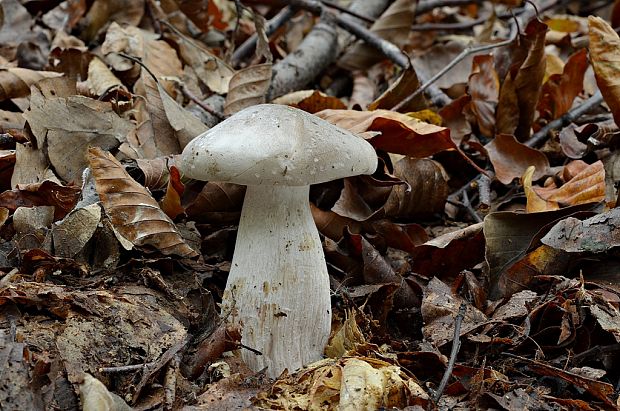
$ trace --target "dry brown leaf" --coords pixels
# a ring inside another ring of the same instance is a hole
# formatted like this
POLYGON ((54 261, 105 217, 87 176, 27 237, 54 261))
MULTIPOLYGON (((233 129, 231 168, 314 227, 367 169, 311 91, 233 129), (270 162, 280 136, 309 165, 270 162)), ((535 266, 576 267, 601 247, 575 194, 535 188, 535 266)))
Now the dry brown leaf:
POLYGON ((12 68, 4 68, 0 69, 0 101, 15 98, 28 96, 30 92, 30 86, 38 82, 43 79, 48 78, 61 77, 62 73, 32 70, 24 68, 14 67, 12 68))
POLYGON ((100 223, 101 219, 101 206, 97 203, 81 208, 76 208, 63 219, 52 227, 52 234, 54 245, 54 251, 56 256, 66 258, 73 258, 83 249, 94 234, 100 223))
POLYGON ((125 24, 129 26, 137 26, 144 15, 145 7, 145 0, 95 0, 84 19, 85 28, 83 32, 83 36, 87 41, 91 41, 104 26, 110 21, 120 24, 125 24))
MULTIPOLYGON (((395 0, 371 26, 370 31, 382 38, 391 42, 399 47, 403 47, 408 39, 408 35, 411 27, 414 21, 415 13, 415 6, 413 0, 395 0)), ((351 48, 343 55, 339 61, 339 65, 350 70, 359 69, 366 69, 377 62, 385 58, 382 54, 377 52, 374 48, 363 42, 359 42, 351 48)))
POLYGON ((420 158, 429 156, 445 150, 457 149, 450 137, 450 132, 448 128, 432 125, 403 114, 386 110, 365 111, 343 110, 325 110, 314 114, 338 126, 358 134, 367 131, 375 131, 383 133, 367 140, 376 148, 393 153, 406 155, 411 157, 420 158))
POLYGON ((585 167, 559 188, 554 187, 543 187, 545 188, 534 187, 534 191, 543 199, 549 201, 553 201, 565 206, 597 202, 603 201, 605 197, 605 170, 602 161, 599 160, 592 164, 585 167))
MULTIPOLYGON (((389 110, 395 106, 419 88, 420 83, 414 68, 411 65, 407 67, 388 89, 371 103, 368 106, 368 110, 385 109, 389 110)), ((421 93, 413 99, 398 111, 405 112, 420 111, 428 106, 423 93, 421 93)))
POLYGON ((322 110, 329 109, 346 109, 345 104, 340 99, 326 94, 318 90, 300 90, 284 95, 273 100, 272 103, 286 105, 300 109, 313 114, 322 110))
POLYGON ((89 146, 101 147, 109 150, 119 146, 134 127, 132 123, 118 116, 110 103, 98 101, 82 96, 72 96, 67 98, 57 97, 46 98, 37 88, 33 87, 30 110, 23 114, 37 140, 37 147, 47 147, 49 160, 60 177, 68 182, 81 182, 81 173, 87 165, 85 156, 89 146))
POLYGON ((530 165, 524 173, 522 178, 522 182, 527 201, 526 206, 526 212, 529 213, 557 210, 560 208, 557 202, 551 201, 547 201, 540 197, 534 189, 533 184, 533 176, 535 172, 535 167, 530 165))
POLYGON ((436 213, 442 213, 444 209, 449 190, 448 183, 448 176, 440 163, 429 159, 416 159, 405 157, 394 164, 393 174, 409 184, 407 186, 399 185, 393 187, 389 197, 384 206, 386 216, 394 217, 409 220, 418 217, 429 217, 436 213))
POLYGON ((499 134, 492 141, 485 146, 491 162, 492 163, 498 180, 504 184, 510 184, 514 178, 520 178, 529 166, 536 166, 536 171, 532 179, 536 180, 548 174, 550 169, 549 161, 544 153, 518 142, 513 135, 499 134))
POLYGON ((193 257, 199 254, 187 245, 170 219, 160 208, 156 201, 145 188, 132 179, 120 163, 110 154, 98 148, 90 148, 88 152, 88 159, 95 181, 97 190, 104 208, 110 220, 121 243, 124 247, 141 246, 151 246, 166 255, 172 254, 184 257, 193 257))
POLYGON ((180 9, 201 31, 207 33, 210 29, 214 28, 218 30, 225 30, 228 28, 228 24, 223 20, 223 14, 222 12, 213 1, 197 0, 176 0, 180 9))
POLYGON ((174 131, 180 148, 182 149, 194 138, 208 130, 208 127, 204 124, 196 117, 178 103, 166 92, 162 86, 158 82, 157 86, 165 113, 170 125, 174 131))
POLYGON ((28 145, 17 144, 15 152, 15 164, 13 172, 11 176, 11 188, 15 189, 18 184, 26 185, 24 184, 38 183, 51 176, 48 172, 49 171, 49 162, 43 150, 35 149, 28 145))
POLYGON ((264 63, 239 70, 231 78, 229 84, 229 88, 224 107, 224 115, 229 116, 245 108, 265 102, 267 91, 271 83, 272 71, 272 63, 264 63))
POLYGON ((495 135, 495 112, 498 101, 500 85, 499 78, 494 66, 494 60, 492 55, 480 55, 474 57, 473 62, 472 73, 469 78, 468 87, 468 94, 472 97, 467 107, 473 116, 480 131, 484 136, 491 137, 495 135))
POLYGON ((161 209, 172 219, 183 213, 184 209, 181 204, 181 196, 184 191, 184 186, 181 180, 181 176, 179 171, 175 166, 171 166, 169 170, 169 175, 168 184, 165 195, 160 202, 161 209))
POLYGON ((610 108, 616 124, 620 123, 620 77, 617 75, 620 70, 620 38, 611 26, 600 17, 589 16, 588 19, 590 46, 590 58, 596 77, 596 82, 602 94, 605 101, 610 108))
POLYGON ((184 62, 193 68, 201 82, 202 82, 211 90, 216 93, 223 94, 228 92, 229 88, 229 83, 235 71, 225 62, 210 52, 194 40, 181 34, 181 33, 166 34, 171 37, 179 47, 179 54, 184 62))
POLYGON ((536 103, 539 98, 545 73, 546 62, 544 49, 547 26, 537 19, 532 19, 525 30, 525 34, 518 37, 518 50, 513 50, 512 54, 515 58, 501 87, 496 115, 496 132, 502 134, 512 134, 520 141, 525 141, 529 136, 536 109, 536 103))
POLYGON ((102 60, 95 56, 90 62, 88 68, 88 77, 87 82, 90 92, 95 96, 104 96, 106 93, 115 88, 120 88, 125 89, 125 87, 122 83, 112 72, 102 60))

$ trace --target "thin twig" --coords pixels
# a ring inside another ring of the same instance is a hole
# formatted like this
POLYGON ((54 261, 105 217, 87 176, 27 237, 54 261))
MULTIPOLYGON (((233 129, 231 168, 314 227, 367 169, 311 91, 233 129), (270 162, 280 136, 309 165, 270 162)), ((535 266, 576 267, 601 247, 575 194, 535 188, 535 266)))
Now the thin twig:
POLYGON ((486 175, 481 175, 477 181, 479 196, 479 208, 486 212, 490 208, 491 202, 491 189, 490 191, 491 178, 486 175))
POLYGON ((335 2, 327 0, 320 0, 322 4, 326 6, 337 10, 342 13, 347 14, 351 16, 366 22, 370 24, 374 23, 375 20, 344 7, 335 2))
MULTIPOLYGON (((436 31, 443 30, 447 31, 462 30, 466 30, 483 23, 492 18, 492 15, 486 15, 470 21, 451 23, 431 23, 415 24, 411 26, 411 31, 436 31)), ((503 12, 496 15, 497 19, 505 19, 510 18, 514 15, 509 12, 503 12)), ((519 8, 514 10, 515 14, 519 15, 524 12, 524 8, 519 8)))
POLYGON ((119 373, 140 370, 149 367, 155 363, 153 361, 148 363, 138 364, 134 364, 122 366, 106 367, 101 367, 97 370, 102 373, 119 373))
POLYGON ((197 96, 192 93, 184 83, 181 85, 181 89, 184 95, 191 100, 197 105, 210 114, 222 121, 226 118, 224 115, 218 112, 214 109, 207 105, 197 96))
POLYGON ((471 204, 467 191, 464 191, 462 197, 463 201, 462 202, 464 206, 468 212, 475 221, 477 223, 479 223, 483 221, 479 214, 474 209, 471 204))
POLYGON ((432 9, 448 6, 465 6, 471 4, 477 4, 481 3, 481 0, 428 0, 426 1, 420 1, 416 8, 416 14, 421 14, 434 10, 432 9))
POLYGON ((450 356, 448 364, 438 388, 433 395, 433 400, 436 404, 442 395, 452 374, 456 359, 461 345, 460 336, 460 329, 465 316, 466 308, 465 303, 462 303, 459 308, 458 314, 456 315, 453 342, 450 356))
POLYGON ((550 122, 536 133, 527 141, 524 143, 529 147, 535 147, 543 143, 550 131, 566 126, 591 110, 603 102, 603 98, 599 89, 592 97, 591 97, 573 109, 570 110, 560 117, 550 122))

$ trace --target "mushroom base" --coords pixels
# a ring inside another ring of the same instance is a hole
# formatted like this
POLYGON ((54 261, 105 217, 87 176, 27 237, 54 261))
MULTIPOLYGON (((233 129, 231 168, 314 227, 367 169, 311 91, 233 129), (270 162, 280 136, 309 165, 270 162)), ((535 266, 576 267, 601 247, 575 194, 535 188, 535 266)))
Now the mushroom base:
POLYGON ((331 311, 329 279, 319 236, 309 206, 309 186, 248 186, 243 206, 232 264, 222 302, 222 317, 242 327, 242 344, 260 351, 263 355, 257 355, 246 349, 241 350, 243 360, 255 372, 267 367, 267 376, 276 378, 285 368, 292 372, 309 363, 321 358, 331 330, 331 311))

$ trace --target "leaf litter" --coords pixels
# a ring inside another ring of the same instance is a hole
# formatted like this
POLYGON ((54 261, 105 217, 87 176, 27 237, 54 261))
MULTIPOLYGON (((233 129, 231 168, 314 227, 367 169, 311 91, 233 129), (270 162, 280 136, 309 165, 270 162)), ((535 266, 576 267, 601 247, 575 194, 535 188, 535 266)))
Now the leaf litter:
POLYGON ((297 9, 267 1, 168 1, 20 2, 12 0, 0 3, 0 128, 0 404, 8 409, 344 409, 616 409, 619 405, 620 314, 617 123, 620 104, 616 73, 620 54, 615 28, 620 12, 618 1, 608 6, 608 13, 549 0, 540 2, 486 1, 429 9, 430 1, 299 2, 297 9), (190 140, 232 113, 264 101, 303 109, 364 137, 375 148, 380 164, 373 175, 314 185, 310 197, 312 214, 322 235, 332 291, 332 334, 323 359, 272 380, 243 366, 239 330, 226 328, 218 310, 230 266, 245 187, 227 183, 193 181, 180 174, 175 158, 190 140))

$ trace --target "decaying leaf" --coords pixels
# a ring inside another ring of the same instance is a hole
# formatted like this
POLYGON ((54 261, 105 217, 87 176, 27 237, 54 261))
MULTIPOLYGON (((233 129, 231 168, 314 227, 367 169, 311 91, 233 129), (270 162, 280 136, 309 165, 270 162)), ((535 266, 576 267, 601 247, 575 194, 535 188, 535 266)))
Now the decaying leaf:
POLYGON ((555 210, 559 209, 559 204, 555 201, 549 201, 542 198, 534 189, 533 182, 536 169, 533 165, 527 168, 522 177, 522 182, 527 201, 526 206, 526 212, 530 213, 555 210))
MULTIPOLYGON (((544 200, 556 202, 564 206, 598 202, 605 199, 605 170, 602 161, 599 160, 590 165, 585 164, 574 176, 567 175, 567 182, 558 188, 554 185, 544 187, 533 187, 534 191, 544 200)), ((570 162, 564 169, 570 168, 570 162)))
MULTIPOLYGON (((372 102, 368 106, 368 110, 384 109, 388 110, 395 106, 419 88, 420 84, 417 74, 412 66, 408 66, 388 89, 372 102)), ((426 108, 428 104, 426 102, 423 94, 419 94, 399 111, 406 112, 418 111, 426 108)))
POLYGON ((317 90, 300 90, 284 95, 273 100, 272 103, 287 105, 298 108, 310 113, 315 113, 327 109, 346 109, 345 104, 340 99, 326 94, 317 90))
POLYGON ((616 123, 620 123, 620 80, 617 74, 620 69, 620 38, 611 26, 600 17, 589 16, 588 21, 590 44, 590 57, 594 71, 596 75, 596 82, 606 102, 610 108, 616 123))
POLYGON ((119 162, 110 154, 98 148, 91 148, 88 152, 88 159, 104 209, 109 217, 115 229, 115 233, 123 246, 151 246, 166 255, 172 254, 184 257, 193 257, 198 254, 187 245, 170 219, 159 207, 157 203, 145 188, 132 179, 119 162))
POLYGON ((468 85, 468 94, 472 97, 467 107, 472 114, 481 133, 485 136, 493 136, 495 133, 495 112, 498 101, 499 95, 500 84, 498 75, 494 67, 494 61, 492 55, 480 55, 474 57, 472 64, 472 73, 469 78, 468 85))
POLYGON ((450 138, 450 129, 423 122, 407 115, 386 110, 365 111, 343 110, 324 110, 315 114, 316 115, 338 126, 349 130, 354 133, 362 133, 366 131, 376 131, 382 133, 368 140, 374 147, 388 152, 405 155, 416 158, 426 157, 445 150, 457 149, 455 145, 450 138))
POLYGON ((265 63, 259 65, 251 66, 237 71, 231 78, 229 84, 229 89, 224 107, 224 114, 228 116, 248 107, 265 102, 266 94, 271 82, 272 72, 272 63, 265 63))
POLYGON ((27 96, 30 92, 30 86, 45 78, 61 77, 61 73, 31 70, 24 68, 15 67, 11 68, 4 68, 0 69, 0 102, 8 99, 27 96))

